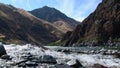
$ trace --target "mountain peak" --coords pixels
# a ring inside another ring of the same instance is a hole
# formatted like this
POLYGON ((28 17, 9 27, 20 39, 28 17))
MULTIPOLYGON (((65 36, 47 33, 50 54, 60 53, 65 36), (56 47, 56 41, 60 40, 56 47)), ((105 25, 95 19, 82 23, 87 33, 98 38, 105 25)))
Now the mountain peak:
POLYGON ((70 31, 74 29, 75 28, 78 23, 79 25, 79 22, 78 22, 73 19, 66 16, 65 14, 54 8, 46 6, 44 6, 44 7, 30 11, 30 13, 39 18, 47 21, 53 23, 51 24, 55 24, 55 26, 61 26, 60 29, 61 27, 64 32, 65 29, 65 32, 69 30, 67 29, 70 28, 70 31), (63 29, 64 27, 64 30, 63 29))
MULTIPOLYGON (((52 23, 56 21, 60 21, 66 19, 70 18, 68 19, 70 20, 71 19, 73 23, 74 22, 76 24, 78 24, 78 22, 73 19, 69 17, 55 8, 47 6, 43 6, 45 7, 39 8, 31 11, 29 12, 37 17, 45 20, 52 23)), ((69 23, 71 21, 64 21, 69 23)))
POLYGON ((41 8, 40 8, 30 11, 30 13, 31 13, 37 17, 43 19, 52 23, 52 22, 57 21, 61 16, 61 18, 65 18, 67 16, 58 10, 57 9, 46 6, 45 6, 41 8))
POLYGON ((46 5, 44 6, 42 7, 44 8, 50 8, 46 5))

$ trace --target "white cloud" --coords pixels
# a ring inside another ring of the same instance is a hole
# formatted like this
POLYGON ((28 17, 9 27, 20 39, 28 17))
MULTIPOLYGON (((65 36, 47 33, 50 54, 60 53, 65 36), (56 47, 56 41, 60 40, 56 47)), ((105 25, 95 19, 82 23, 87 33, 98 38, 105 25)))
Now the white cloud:
POLYGON ((92 9, 96 7, 95 4, 96 4, 96 0, 91 0, 93 1, 88 1, 86 6, 85 4, 81 6, 84 8, 81 10, 87 11, 92 9))
POLYGON ((30 0, 26 0, 26 7, 29 9, 31 9, 30 2, 30 0))
POLYGON ((75 10, 73 14, 72 15, 75 19, 79 21, 83 21, 86 17, 96 9, 97 5, 96 4, 100 2, 95 2, 98 0, 84 0, 87 2, 85 2, 81 4, 80 4, 78 9, 73 9, 75 10))
POLYGON ((74 8, 75 0, 61 0, 60 3, 60 10, 68 15, 71 15, 73 12, 74 8))
POLYGON ((16 0, 11 0, 14 5, 16 2, 16 0))
POLYGON ((87 15, 91 14, 87 12, 91 12, 89 11, 93 12, 91 11, 94 10, 96 6, 95 5, 97 0, 86 0, 82 2, 82 0, 81 1, 77 1, 82 3, 78 3, 80 4, 76 6, 76 5, 75 1, 78 2, 75 0, 54 0, 58 3, 60 3, 59 7, 60 11, 64 12, 62 13, 67 13, 65 14, 73 18, 74 18, 79 21, 83 21, 87 15), (74 9, 74 7, 79 7, 76 9, 74 9))

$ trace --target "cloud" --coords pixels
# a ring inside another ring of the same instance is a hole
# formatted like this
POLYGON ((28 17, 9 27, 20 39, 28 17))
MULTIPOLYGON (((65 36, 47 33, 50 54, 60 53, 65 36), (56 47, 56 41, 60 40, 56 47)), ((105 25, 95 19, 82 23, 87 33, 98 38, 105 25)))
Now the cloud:
POLYGON ((30 2, 30 0, 26 0, 26 7, 29 9, 31 9, 30 2))
POLYGON ((11 0, 13 4, 16 4, 16 0, 11 0))
POLYGON ((96 5, 98 2, 98 0, 83 0, 85 1, 79 0, 80 1, 76 0, 55 0, 59 5, 59 10, 66 14, 66 15, 75 19, 79 21, 83 21, 90 13, 94 11, 97 5, 96 5))
POLYGON ((61 0, 60 3, 60 10, 68 15, 71 15, 73 12, 74 8, 75 0, 61 0))
POLYGON ((75 10, 73 14, 72 15, 76 20, 81 21, 82 21, 90 14, 95 10, 100 1, 101 0, 97 1, 99 0, 84 0, 84 2, 80 3, 78 8, 77 9, 73 9, 75 10))

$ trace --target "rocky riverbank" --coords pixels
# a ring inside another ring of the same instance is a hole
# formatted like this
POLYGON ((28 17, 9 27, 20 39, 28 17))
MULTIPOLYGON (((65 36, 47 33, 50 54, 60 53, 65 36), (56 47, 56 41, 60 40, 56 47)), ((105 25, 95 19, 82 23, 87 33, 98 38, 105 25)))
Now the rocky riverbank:
MULTIPOLYGON (((119 52, 117 53, 113 49, 114 55, 112 52, 112 55, 108 54, 103 54, 102 52, 106 50, 101 48, 101 53, 96 53, 98 54, 92 52, 91 50, 90 53, 80 53, 83 51, 76 52, 72 52, 74 51, 63 49, 65 50, 54 51, 56 50, 50 49, 46 50, 42 48, 30 45, 31 44, 23 45, 16 45, 12 44, 10 45, 4 45, 4 46, 6 50, 6 52, 8 56, 5 56, 7 57, 3 59, 2 57, 0 60, 0 66, 4 68, 6 67, 11 68, 17 68, 26 67, 30 67, 35 68, 33 67, 40 68, 62 68, 60 67, 65 68, 119 68, 120 66, 119 52)), ((109 50, 105 52, 106 53, 109 51, 109 50)))

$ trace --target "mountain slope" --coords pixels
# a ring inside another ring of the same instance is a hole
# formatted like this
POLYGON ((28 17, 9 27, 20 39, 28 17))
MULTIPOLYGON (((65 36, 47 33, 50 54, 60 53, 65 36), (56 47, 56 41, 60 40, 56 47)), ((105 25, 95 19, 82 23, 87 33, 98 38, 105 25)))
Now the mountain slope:
POLYGON ((36 17, 22 9, 19 9, 14 7, 10 5, 7 5, 0 3, 0 34, 6 37, 3 40, 7 42, 16 43, 26 43, 39 44, 43 43, 45 44, 57 41, 62 35, 64 33, 61 31, 56 27, 48 22, 41 19, 36 18, 36 17))
POLYGON ((79 25, 78 25, 69 38, 66 43, 66 46, 71 45, 74 43, 82 43, 80 42, 87 44, 94 43, 94 45, 103 45, 104 43, 108 43, 110 41, 114 43, 115 42, 120 42, 120 0, 103 0, 102 3, 99 4, 96 10, 92 13, 79 25))
POLYGON ((80 23, 78 22, 73 19, 68 17, 64 14, 54 8, 51 8, 47 6, 43 6, 45 7, 41 8, 30 11, 30 13, 36 16, 37 17, 50 22, 56 26, 60 29, 65 32, 70 31, 72 31, 76 26, 77 25, 80 23))

